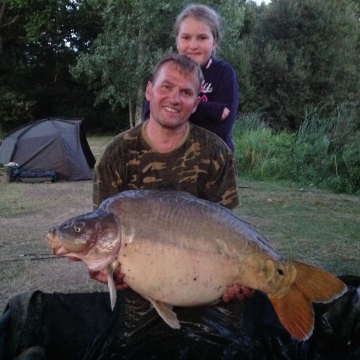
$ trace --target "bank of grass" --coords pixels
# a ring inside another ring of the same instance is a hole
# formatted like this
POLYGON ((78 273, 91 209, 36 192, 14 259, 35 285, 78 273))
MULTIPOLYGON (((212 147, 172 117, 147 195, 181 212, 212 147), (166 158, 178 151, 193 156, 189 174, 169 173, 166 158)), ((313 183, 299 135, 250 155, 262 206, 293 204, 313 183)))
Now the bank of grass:
POLYGON ((344 103, 333 110, 331 114, 324 115, 324 111, 315 107, 309 108, 305 115, 304 120, 298 131, 294 132, 286 131, 275 132, 261 121, 261 114, 247 114, 238 118, 233 130, 232 135, 236 151, 236 162, 240 176, 245 176, 254 180, 289 180, 307 186, 311 184, 323 189, 327 189, 337 193, 360 194, 360 124, 359 111, 354 104, 344 103))

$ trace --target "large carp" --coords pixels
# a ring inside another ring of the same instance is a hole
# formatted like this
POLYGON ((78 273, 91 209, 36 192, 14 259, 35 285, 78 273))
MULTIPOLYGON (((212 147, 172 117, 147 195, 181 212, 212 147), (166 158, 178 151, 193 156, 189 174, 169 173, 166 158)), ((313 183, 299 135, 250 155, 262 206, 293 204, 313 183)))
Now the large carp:
POLYGON ((47 238, 54 254, 82 260, 90 270, 107 272, 110 292, 113 306, 116 293, 111 270, 114 264, 121 266, 121 273, 125 274, 125 282, 135 291, 150 301, 163 319, 173 328, 181 327, 176 315, 172 310, 173 306, 194 306, 213 303, 220 299, 228 287, 237 283, 265 293, 272 303, 280 321, 287 330, 298 340, 305 340, 311 335, 314 325, 314 315, 311 302, 329 302, 343 294, 346 289, 346 285, 336 277, 318 268, 296 261, 285 260, 273 250, 264 236, 255 230, 229 210, 221 206, 179 191, 135 190, 121 193, 106 200, 93 212, 70 219, 61 225, 50 229, 47 238))

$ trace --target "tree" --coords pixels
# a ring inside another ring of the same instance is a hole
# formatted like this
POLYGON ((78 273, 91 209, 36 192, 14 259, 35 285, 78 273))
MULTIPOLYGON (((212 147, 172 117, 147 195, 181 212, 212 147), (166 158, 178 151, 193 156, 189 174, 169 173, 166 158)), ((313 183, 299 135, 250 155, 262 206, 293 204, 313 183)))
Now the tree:
POLYGON ((258 105, 256 101, 257 97, 257 91, 254 85, 252 77, 253 45, 253 37, 254 29, 265 6, 259 6, 254 2, 247 2, 239 0, 237 5, 235 1, 228 5, 228 11, 222 12, 225 24, 224 24, 227 29, 224 33, 224 40, 220 47, 220 56, 227 60, 234 67, 238 80, 240 88, 240 99, 239 110, 244 111, 254 111, 254 109, 258 109, 258 105), (231 15, 230 18, 226 17, 229 11, 231 15), (233 11, 234 7, 238 11, 233 11), (233 20, 235 16, 236 21, 233 20))
MULTIPOLYGON (((109 0, 103 12, 104 29, 94 43, 90 52, 80 54, 77 64, 71 71, 78 79, 83 75, 97 92, 97 102, 108 101, 112 104, 113 108, 129 106, 130 127, 134 125, 136 120, 140 120, 144 97, 145 84, 150 79, 151 69, 160 56, 167 52, 174 51, 175 40, 172 31, 176 17, 182 8, 191 2, 187 1, 122 0, 124 1, 109 0)), ((216 1, 207 1, 206 4, 217 9, 224 18, 226 42, 223 53, 230 58, 230 53, 235 51, 239 29, 242 25, 245 0, 228 0, 220 4, 216 1)))
POLYGON ((128 107, 130 127, 134 125, 135 119, 139 120, 144 100, 144 85, 150 77, 151 68, 160 55, 167 51, 171 51, 171 34, 172 24, 179 5, 172 4, 166 1, 140 0, 124 0, 120 2, 116 0, 108 0, 102 14, 104 27, 102 32, 95 41, 90 52, 80 54, 76 65, 72 70, 73 75, 79 78, 84 76, 92 88, 96 91, 97 97, 96 102, 108 101, 114 109, 121 107, 128 107))
MULTIPOLYGON (((99 12, 99 7, 93 7, 91 1, 59 0, 13 0, 9 2, 2 1, 1 21, 2 26, 1 31, 3 39, 3 52, 0 56, 0 126, 6 131, 34 119, 52 116, 97 118, 96 112, 93 108, 94 96, 87 88, 87 84, 82 84, 74 81, 69 71, 69 66, 75 64, 76 57, 79 51, 85 51, 92 43, 102 26, 102 21, 99 12)), ((107 111, 103 106, 102 112, 107 111)))
MULTIPOLYGON (((0 33, 4 43, 0 67, 0 125, 5 131, 35 118, 51 116, 68 116, 85 117, 94 130, 121 130, 129 126, 128 121, 121 118, 124 108, 129 110, 130 126, 134 125, 135 119, 139 119, 144 99, 145 84, 150 78, 151 69, 160 56, 167 52, 174 51, 173 24, 178 13, 185 5, 190 4, 189 0, 180 1, 100 0, 3 0, 0 15, 0 33), (99 117, 108 119, 99 123, 99 117)), ((242 25, 245 0, 229 0, 219 3, 214 0, 204 2, 217 9, 224 18, 224 28, 225 40, 222 44, 221 56, 227 59, 236 58, 239 29, 242 25)))
POLYGON ((305 107, 311 104, 316 105, 332 104, 336 106, 345 101, 358 101, 360 93, 360 65, 358 49, 359 37, 359 26, 358 13, 354 3, 344 0, 273 0, 271 4, 266 7, 259 17, 247 50, 251 54, 252 80, 257 92, 257 108, 266 113, 273 121, 273 125, 278 128, 298 128, 303 119, 305 107))

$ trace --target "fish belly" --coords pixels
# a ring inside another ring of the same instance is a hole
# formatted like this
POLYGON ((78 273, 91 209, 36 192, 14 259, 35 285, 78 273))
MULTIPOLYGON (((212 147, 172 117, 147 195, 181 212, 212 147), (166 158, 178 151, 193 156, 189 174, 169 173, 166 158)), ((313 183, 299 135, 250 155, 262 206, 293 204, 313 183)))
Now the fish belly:
POLYGON ((232 285, 238 277, 238 265, 228 256, 210 251, 201 251, 185 246, 164 245, 160 242, 142 241, 135 244, 126 244, 119 253, 118 260, 121 265, 121 271, 125 276, 125 282, 135 291, 146 298, 177 306, 193 306, 213 303, 221 297, 228 286, 232 285))
POLYGON ((223 295, 228 287, 236 283, 258 290, 264 290, 273 274, 273 266, 268 270, 267 262, 280 257, 271 248, 264 237, 241 220, 229 210, 213 203, 207 202, 179 192, 155 192, 139 193, 134 197, 123 195, 108 204, 107 210, 117 214, 121 227, 121 249, 118 255, 118 259, 127 284, 144 297, 179 306, 199 305, 213 302, 223 295), (144 213, 144 209, 149 209, 144 216, 137 215, 144 213))

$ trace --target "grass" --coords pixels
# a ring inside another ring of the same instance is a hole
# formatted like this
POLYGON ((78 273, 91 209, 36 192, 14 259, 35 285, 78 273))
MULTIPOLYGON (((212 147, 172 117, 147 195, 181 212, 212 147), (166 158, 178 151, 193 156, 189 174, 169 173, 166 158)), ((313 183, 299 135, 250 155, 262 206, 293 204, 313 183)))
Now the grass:
POLYGON ((360 256, 360 245, 359 241, 360 227, 360 198, 356 196, 334 194, 330 192, 321 190, 311 187, 307 189, 302 188, 295 184, 282 182, 249 182, 240 180, 241 204, 236 212, 268 237, 279 253, 288 258, 294 258, 323 268, 337 275, 351 274, 360 276, 360 264, 358 260, 360 256))
MULTIPOLYGON (((71 217, 91 211, 92 181, 70 182, 61 182, 49 184, 0 183, 0 312, 5 306, 9 298, 19 293, 38 289, 47 292, 74 292, 107 291, 106 286, 89 279, 84 264, 50 256, 50 249, 45 240, 46 233, 51 226, 58 225, 71 217)), ((336 194, 311 187, 303 188, 296 184, 287 182, 251 181, 244 178, 239 178, 241 203, 235 212, 250 223, 268 238, 278 252, 288 258, 292 258, 316 265, 337 275, 360 275, 360 238, 360 198, 356 196, 336 194)), ((97 160, 111 137, 89 137, 88 140, 97 160)))
POLYGON ((99 159, 106 145, 111 141, 114 136, 88 136, 87 139, 91 148, 92 151, 96 159, 99 159))
POLYGON ((24 184, 16 184, 15 186, 12 184, 2 184, 3 188, 1 192, 0 207, 0 212, 1 216, 5 218, 10 217, 27 215, 39 211, 44 205, 40 202, 31 203, 22 201, 26 198, 26 194, 27 186, 24 184))
MULTIPOLYGON (((51 256, 49 247, 45 240, 46 234, 50 227, 60 224, 69 218, 92 210, 92 181, 66 182, 59 182, 47 184, 7 183, 4 168, 0 172, 0 311, 4 309, 9 299, 13 296, 20 293, 39 289, 45 292, 73 292, 106 291, 108 287, 89 279, 84 264, 69 261, 51 256)), ((90 144, 96 158, 99 158, 106 144, 110 141, 112 137, 89 137, 90 144)))

